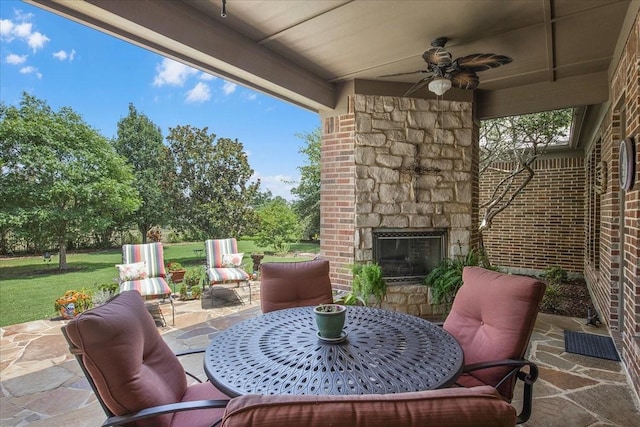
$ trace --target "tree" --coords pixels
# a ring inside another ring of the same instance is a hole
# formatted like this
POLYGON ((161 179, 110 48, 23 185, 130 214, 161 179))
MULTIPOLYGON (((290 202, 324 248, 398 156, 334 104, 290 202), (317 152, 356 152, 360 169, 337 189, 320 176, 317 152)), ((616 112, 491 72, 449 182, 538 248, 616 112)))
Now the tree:
POLYGON ((307 160, 306 164, 298 168, 301 173, 299 185, 291 190, 291 193, 298 197, 294 202, 293 208, 303 222, 303 231, 304 235, 310 237, 317 236, 320 231, 320 171, 321 149, 321 129, 319 127, 310 133, 298 135, 297 136, 305 140, 306 144, 299 152, 307 156, 307 160))
POLYGON ((480 175, 489 171, 497 172, 503 176, 492 191, 490 197, 480 205, 481 219, 479 230, 479 243, 480 255, 483 265, 490 266, 484 245, 483 233, 490 229, 494 218, 508 207, 524 189, 534 176, 533 163, 552 146, 561 143, 567 136, 571 124, 572 110, 565 109, 518 116, 514 116, 487 120, 482 122, 480 130, 480 175), (513 166, 509 169, 499 169, 496 164, 513 166))
POLYGON ((133 104, 129 104, 129 115, 118 122, 117 138, 114 143, 116 151, 127 160, 132 167, 135 175, 135 184, 142 201, 141 205, 132 216, 142 236, 143 243, 147 242, 147 233, 153 225, 166 225, 170 210, 168 201, 171 197, 172 189, 172 181, 169 177, 173 163, 170 159, 170 153, 163 144, 163 138, 160 128, 153 123, 147 116, 138 113, 133 104))
POLYGON ((178 126, 170 129, 170 133, 167 139, 175 162, 175 177, 176 193, 173 205, 176 216, 173 224, 177 229, 189 233, 190 237, 199 239, 237 237, 251 224, 255 222, 254 212, 250 205, 256 198, 260 184, 259 180, 254 183, 249 181, 253 173, 241 143, 227 138, 219 138, 214 144, 215 134, 208 134, 208 128, 199 129, 188 126, 178 126))
POLYGON ((257 211, 259 222, 259 229, 255 237, 256 243, 260 246, 266 247, 272 246, 277 253, 283 253, 288 251, 290 243, 298 241, 301 236, 301 225, 298 217, 289 205, 286 200, 280 197, 276 198, 257 211))
POLYGON ((44 102, 24 93, 19 107, 0 105, 0 198, 3 202, 2 220, 18 232, 28 232, 45 244, 56 244, 59 251, 59 270, 66 270, 66 245, 69 240, 80 235, 109 227, 117 215, 135 210, 140 203, 133 184, 133 175, 123 159, 117 155, 107 139, 83 122, 80 116, 66 106, 55 112, 44 102))
POLYGON ((254 200, 249 202, 251 206, 255 209, 258 209, 270 202, 274 199, 274 197, 272 193, 268 188, 266 191, 258 191, 255 196, 254 200))

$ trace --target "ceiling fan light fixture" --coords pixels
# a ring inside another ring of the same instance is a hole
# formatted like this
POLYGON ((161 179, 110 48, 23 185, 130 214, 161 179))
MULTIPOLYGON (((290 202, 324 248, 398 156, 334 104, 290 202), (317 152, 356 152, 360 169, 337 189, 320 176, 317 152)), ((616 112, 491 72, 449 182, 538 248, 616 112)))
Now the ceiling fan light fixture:
POLYGON ((429 90, 438 96, 441 96, 447 91, 451 88, 451 81, 445 78, 441 77, 436 77, 429 83, 428 88, 429 90))

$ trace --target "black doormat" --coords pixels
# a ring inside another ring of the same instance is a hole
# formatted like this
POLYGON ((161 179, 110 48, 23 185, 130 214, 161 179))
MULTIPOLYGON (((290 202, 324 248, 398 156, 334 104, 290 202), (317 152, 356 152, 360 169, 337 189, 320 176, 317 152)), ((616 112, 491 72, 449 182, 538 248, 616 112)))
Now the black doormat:
POLYGON ((593 357, 611 360, 620 361, 618 354, 612 339, 606 336, 564 330, 565 348, 566 352, 578 354, 593 357))

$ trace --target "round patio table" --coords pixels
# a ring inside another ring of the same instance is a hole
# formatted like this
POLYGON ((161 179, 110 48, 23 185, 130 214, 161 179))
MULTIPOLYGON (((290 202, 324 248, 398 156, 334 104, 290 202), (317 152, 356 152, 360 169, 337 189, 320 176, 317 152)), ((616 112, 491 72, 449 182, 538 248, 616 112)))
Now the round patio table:
POLYGON ((463 351, 453 336, 440 327, 426 320, 407 314, 369 307, 348 306, 345 328, 346 339, 338 343, 330 343, 319 340, 312 306, 275 311, 255 317, 234 325, 214 336, 205 353, 204 366, 207 376, 214 385, 230 396, 249 394, 284 394, 339 395, 395 393, 435 389, 451 385, 461 373, 463 362, 463 351))

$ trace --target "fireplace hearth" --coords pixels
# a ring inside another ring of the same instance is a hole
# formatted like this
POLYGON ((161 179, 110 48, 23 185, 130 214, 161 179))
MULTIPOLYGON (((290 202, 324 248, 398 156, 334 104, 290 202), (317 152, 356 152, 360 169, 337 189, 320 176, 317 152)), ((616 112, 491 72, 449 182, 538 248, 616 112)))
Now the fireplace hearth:
POLYGON ((418 231, 414 230, 395 230, 381 229, 373 231, 373 258, 381 267, 385 281, 389 284, 397 284, 420 283, 429 272, 444 258, 446 253, 447 230, 439 230, 418 231))

